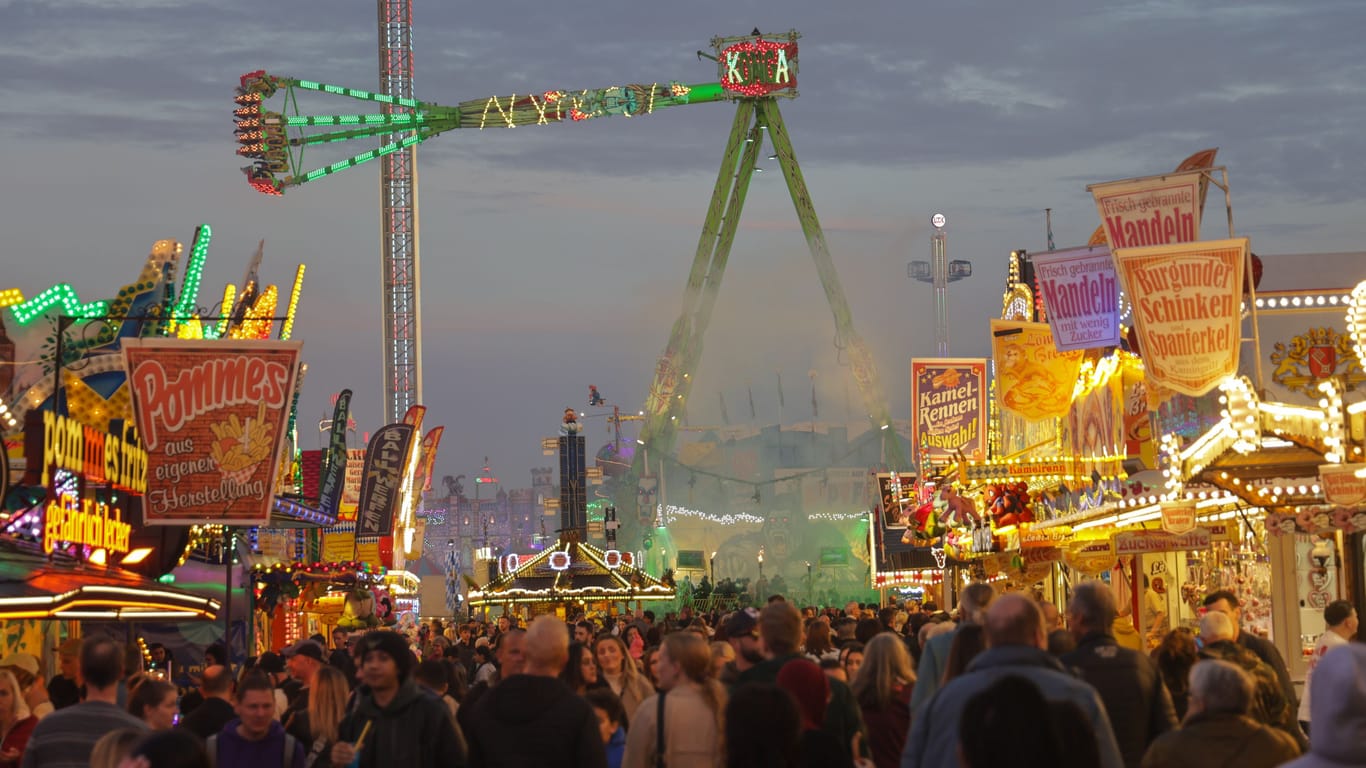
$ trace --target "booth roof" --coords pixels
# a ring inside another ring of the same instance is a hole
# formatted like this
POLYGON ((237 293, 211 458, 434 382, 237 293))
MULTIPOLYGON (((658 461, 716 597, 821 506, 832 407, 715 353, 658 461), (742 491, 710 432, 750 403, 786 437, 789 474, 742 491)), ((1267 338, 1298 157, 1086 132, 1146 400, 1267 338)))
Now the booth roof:
POLYGON ((169 620, 215 619, 221 607, 219 601, 177 589, 127 571, 53 559, 3 546, 0 550, 0 620, 39 619, 80 620, 84 619, 169 620))

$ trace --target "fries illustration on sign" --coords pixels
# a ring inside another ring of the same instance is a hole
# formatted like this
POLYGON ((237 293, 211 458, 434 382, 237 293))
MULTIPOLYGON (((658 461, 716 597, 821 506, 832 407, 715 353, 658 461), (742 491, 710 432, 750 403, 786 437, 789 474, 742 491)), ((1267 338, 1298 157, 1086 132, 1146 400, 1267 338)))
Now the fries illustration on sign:
POLYGON ((258 407, 256 416, 242 420, 235 414, 231 414, 226 421, 209 424, 215 438, 210 449, 210 455, 225 476, 234 477, 248 474, 259 462, 269 459, 274 446, 273 438, 274 426, 266 419, 266 405, 262 401, 258 407))

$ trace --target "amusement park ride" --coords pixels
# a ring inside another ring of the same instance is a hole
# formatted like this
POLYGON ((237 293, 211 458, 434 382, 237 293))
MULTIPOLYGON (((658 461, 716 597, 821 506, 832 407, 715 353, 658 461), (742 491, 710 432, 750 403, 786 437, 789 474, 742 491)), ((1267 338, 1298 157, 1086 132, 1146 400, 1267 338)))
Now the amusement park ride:
MULTIPOLYGON (((657 366, 646 403, 640 440, 647 449, 637 453, 626 486, 646 472, 641 456, 647 451, 660 455, 672 452, 704 345, 703 341, 766 133, 773 147, 834 318, 839 346, 845 350, 873 429, 881 430, 886 462, 896 469, 906 466, 872 355, 856 328, 778 105, 778 99, 797 97, 798 32, 764 35, 756 29, 751 35, 712 39, 711 46, 719 69, 719 82, 631 84, 584 90, 552 90, 475 99, 447 107, 405 96, 370 92, 256 71, 242 76, 236 99, 238 153, 253 160, 243 171, 252 187, 271 196, 370 161, 410 151, 415 145, 453 129, 509 128, 586 121, 609 116, 643 117, 668 107, 724 101, 735 102, 736 111, 683 295, 683 307, 657 366), (298 96, 312 92, 342 96, 379 107, 377 113, 334 115, 300 114, 298 96), (379 137, 382 145, 310 170, 305 164, 306 147, 379 137), (266 103, 278 98, 273 110, 266 103)), ((390 300, 386 312, 386 368, 398 359, 416 359, 417 337, 394 332, 404 324, 392 315, 397 305, 416 307, 416 297, 401 301, 390 300)), ((387 369, 390 409, 411 394, 416 384, 387 369)), ((396 269, 386 265, 386 296, 395 288, 389 277, 396 269)), ((415 264, 412 279, 398 287, 416 293, 415 264)), ((388 260, 407 258, 391 249, 388 260)), ((391 0, 380 0, 381 14, 391 0)), ((386 213, 386 239, 391 217, 386 213)))

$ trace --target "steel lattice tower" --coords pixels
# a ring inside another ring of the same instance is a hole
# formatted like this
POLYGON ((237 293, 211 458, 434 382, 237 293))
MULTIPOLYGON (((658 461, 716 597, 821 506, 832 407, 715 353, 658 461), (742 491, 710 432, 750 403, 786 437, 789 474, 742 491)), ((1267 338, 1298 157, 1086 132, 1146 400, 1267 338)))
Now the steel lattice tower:
MULTIPOLYGON (((382 234, 381 245, 385 357, 384 366, 387 423, 400 422, 410 406, 421 402, 421 363, 420 288, 416 146, 407 146, 381 157, 381 182, 382 234)), ((411 0, 378 0, 380 92, 388 96, 410 100, 413 96, 412 21, 411 0)), ((394 104, 384 104, 383 114, 412 113, 412 109, 394 104)), ((381 142, 400 141, 404 136, 393 134, 383 138, 381 142)))

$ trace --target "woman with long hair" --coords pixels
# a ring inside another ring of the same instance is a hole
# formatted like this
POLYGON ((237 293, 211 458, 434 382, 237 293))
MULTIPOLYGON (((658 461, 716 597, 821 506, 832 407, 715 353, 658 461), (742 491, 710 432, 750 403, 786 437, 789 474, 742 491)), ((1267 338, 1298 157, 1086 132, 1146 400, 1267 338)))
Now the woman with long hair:
POLYGON ((1188 627, 1176 627, 1166 634, 1160 643, 1151 653, 1151 658, 1156 662, 1163 680, 1171 696, 1178 721, 1184 720, 1187 710, 1190 696, 1189 677, 1191 669, 1198 660, 1198 650, 1196 646, 1194 633, 1188 627))
POLYGON ((826 619, 818 617, 810 622, 807 629, 804 645, 804 653, 818 664, 827 657, 838 659, 839 653, 831 639, 831 632, 829 623, 826 619))
POLYGON ((164 681, 145 676, 129 693, 127 707, 129 713, 143 721, 151 731, 168 730, 174 726, 178 708, 178 691, 175 686, 164 681))
POLYGON ((577 694, 582 695, 589 690, 600 686, 600 678, 596 661, 591 646, 576 642, 572 642, 569 647, 569 657, 559 677, 577 694))
POLYGON ((305 745, 306 754, 305 768, 310 768, 321 760, 323 765, 327 765, 331 748, 338 740, 338 726, 347 713, 347 704, 351 692, 346 674, 333 667, 325 666, 318 669, 314 683, 310 688, 304 723, 312 741, 305 745))
POLYGON ((14 674, 9 669, 0 669, 0 768, 15 768, 20 765, 29 738, 38 721, 37 717, 33 716, 22 692, 20 684, 14 674))
POLYGON ((665 636, 658 655, 658 683, 662 691, 641 703, 630 717, 623 768, 646 768, 650 766, 667 766, 671 768, 719 768, 724 760, 723 737, 726 694, 720 684, 711 677, 711 654, 706 642, 694 633, 676 632, 665 636), (663 753, 659 754, 661 728, 663 732, 663 753))
POLYGON ((894 768, 899 765, 910 724, 910 700, 915 681, 909 653, 899 636, 891 633, 882 633, 875 636, 865 648, 864 661, 851 685, 852 691, 860 707, 869 736, 869 745, 876 768, 894 768))
POLYGON ((659 687, 656 676, 658 654, 661 646, 650 646, 645 648, 640 659, 640 668, 642 673, 656 691, 659 687))
POLYGON ((622 701, 623 706, 629 717, 633 715, 636 707, 655 692, 649 680, 640 673, 625 644, 621 638, 607 633, 600 633, 594 645, 594 654, 597 661, 600 677, 622 701))

